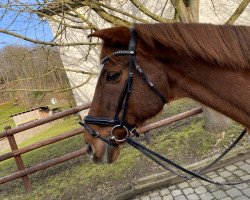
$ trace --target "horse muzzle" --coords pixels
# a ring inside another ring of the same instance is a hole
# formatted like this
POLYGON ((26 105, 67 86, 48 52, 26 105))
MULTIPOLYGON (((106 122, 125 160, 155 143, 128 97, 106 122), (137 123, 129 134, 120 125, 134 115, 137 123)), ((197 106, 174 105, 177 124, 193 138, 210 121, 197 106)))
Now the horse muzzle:
POLYGON ((86 151, 91 160, 95 163, 100 164, 110 164, 114 162, 119 156, 120 152, 120 150, 118 146, 109 145, 101 141, 97 141, 94 145, 87 142, 86 143, 86 151))

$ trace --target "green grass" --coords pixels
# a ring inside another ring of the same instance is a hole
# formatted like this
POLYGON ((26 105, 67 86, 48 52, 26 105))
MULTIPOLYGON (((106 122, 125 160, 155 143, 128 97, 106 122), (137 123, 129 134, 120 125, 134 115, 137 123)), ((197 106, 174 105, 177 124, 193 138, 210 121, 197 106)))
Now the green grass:
POLYGON ((27 109, 26 108, 22 106, 18 105, 13 105, 13 103, 9 102, 11 103, 1 104, 0 107, 0 132, 4 131, 4 127, 7 126, 15 127, 15 123, 14 122, 9 116, 12 114, 18 113, 23 111, 27 109), (2 122, 4 123, 1 123, 2 122))
MULTIPOLYGON (((36 163, 44 161, 54 156, 55 158, 55 156, 69 152, 72 149, 79 149, 79 145, 82 145, 83 141, 83 136, 79 135, 74 138, 70 138, 67 140, 62 141, 30 152, 23 155, 23 157, 27 166, 30 166, 36 163), (80 142, 75 142, 77 137, 77 140, 80 142), (61 147, 65 146, 65 148, 61 147)), ((76 117, 72 117, 70 118, 62 119, 49 128, 48 128, 25 141, 17 145, 20 149, 21 148, 38 142, 52 137, 73 129, 78 127, 80 126, 76 123, 78 122, 76 117)), ((9 167, 9 170, 13 172, 14 171, 16 170, 15 164, 13 160, 14 159, 11 159, 1 163, 9 167)), ((6 170, 2 169, 3 168, 1 164, 0 165, 0 174, 1 176, 5 175, 6 170)), ((0 155, 9 152, 6 150, 1 152, 0 151, 0 155)))
MULTIPOLYGON (((137 178, 160 171, 162 170, 135 150, 125 144, 121 150, 121 154, 118 160, 114 163, 110 165, 97 165, 89 162, 87 158, 81 157, 63 163, 32 175, 30 177, 32 181, 33 191, 29 194, 25 193, 20 180, 13 181, 0 186, 0 193, 1 199, 22 199, 26 200, 41 199, 61 199, 63 195, 63 199, 79 199, 80 195, 90 200, 93 196, 104 195, 109 190, 116 192, 117 188, 124 186, 137 178)), ((208 157, 214 154, 215 148, 222 149, 233 140, 240 130, 240 126, 234 124, 226 136, 212 134, 204 130, 204 120, 202 114, 195 116, 156 130, 152 132, 153 142, 149 147, 169 157, 182 164, 188 164, 205 157, 208 157)), ((68 139, 33 151, 22 156, 26 166, 30 166, 55 157, 61 155, 83 148, 84 144, 82 134, 68 139)), ((58 122, 48 129, 20 144, 21 147, 52 137, 58 134, 74 128, 79 127, 77 118, 71 117, 58 122)), ((165 107, 161 114, 150 121, 153 121, 191 109, 200 105, 195 102, 185 99, 171 104, 170 106, 165 107)), ((13 159, 0 163, 0 177, 16 171, 16 168, 13 159)))
MULTIPOLYGON (((83 158, 78 158, 64 163, 35 174, 31 176, 33 184, 33 189, 32 193, 27 195, 20 186, 20 180, 10 182, 0 187, 0 191, 1 199, 36 199, 57 198, 67 189, 72 189, 80 185, 85 186, 95 180, 96 180, 96 174, 98 171, 98 179, 106 179, 110 178, 110 175, 116 179, 126 176, 125 171, 128 172, 128 166, 133 166, 134 159, 138 156, 138 152, 132 149, 125 148, 122 152, 121 158, 114 165, 97 165, 89 162, 88 159, 83 158)), ((79 135, 43 148, 33 151, 22 156, 26 166, 30 166, 48 159, 77 150, 83 147, 83 136, 79 135)), ((67 129, 74 128, 77 124, 76 118, 70 118, 51 127, 53 135, 59 134, 54 130, 61 130, 64 125, 67 129)), ((13 159, 0 163, 0 177, 17 170, 13 159)), ((31 138, 31 139, 21 144, 20 146, 25 146, 38 140, 37 138, 31 138)), ((39 135, 39 139, 44 139, 48 137, 48 132, 44 131, 39 135)))

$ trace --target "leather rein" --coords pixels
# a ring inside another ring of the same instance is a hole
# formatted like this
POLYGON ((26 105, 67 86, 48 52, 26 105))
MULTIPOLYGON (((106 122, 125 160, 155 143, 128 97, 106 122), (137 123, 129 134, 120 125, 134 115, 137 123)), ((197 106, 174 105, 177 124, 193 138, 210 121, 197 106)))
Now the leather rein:
MULTIPOLYGON (((203 175, 200 175, 213 166, 225 156, 240 140, 246 133, 248 130, 244 129, 235 141, 214 161, 204 168, 198 171, 194 172, 187 169, 179 165, 167 158, 149 149, 131 138, 131 133, 138 137, 139 135, 136 131, 135 126, 128 123, 125 120, 128 107, 128 102, 131 92, 134 74, 134 69, 136 69, 146 83, 151 89, 161 100, 164 105, 167 101, 165 98, 155 86, 137 63, 136 60, 136 47, 138 36, 135 28, 130 28, 131 37, 128 50, 123 50, 114 52, 111 56, 129 56, 129 73, 127 78, 119 101, 118 106, 113 119, 112 118, 94 117, 89 115, 84 118, 84 122, 79 122, 86 130, 87 133, 94 137, 99 139, 108 145, 116 147, 118 146, 117 142, 121 142, 125 141, 162 167, 172 172, 173 173, 186 179, 190 179, 194 177, 210 183, 222 186, 225 185, 233 185, 245 183, 250 182, 250 179, 248 180, 232 182, 225 182, 221 183, 214 181, 203 175), (108 137, 104 137, 90 127, 89 124, 92 124, 106 126, 113 126, 109 136, 108 137), (125 130, 126 134, 124 138, 121 139, 116 137, 113 133, 116 128, 121 128, 125 130), (119 115, 121 112, 121 119, 119 119, 119 115)), ((112 58, 109 56, 107 56, 102 59, 101 64, 102 66, 112 58)))

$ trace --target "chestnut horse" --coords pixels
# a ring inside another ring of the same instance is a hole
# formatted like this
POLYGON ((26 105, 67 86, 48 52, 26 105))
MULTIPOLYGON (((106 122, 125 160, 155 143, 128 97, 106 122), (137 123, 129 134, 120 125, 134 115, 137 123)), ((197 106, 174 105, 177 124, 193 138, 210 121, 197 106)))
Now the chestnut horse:
MULTIPOLYGON (((136 61, 141 67, 148 77, 168 102, 177 99, 185 97, 191 98, 233 119, 249 129, 250 127, 250 28, 245 26, 218 25, 204 24, 189 24, 175 23, 165 24, 135 24, 134 26, 138 36, 136 51, 136 61)), ((107 56, 110 56, 107 62, 106 61, 100 73, 91 107, 89 111, 89 115, 94 117, 113 118, 117 109, 128 74, 129 56, 111 56, 112 53, 119 50, 127 50, 131 36, 129 29, 125 27, 116 27, 112 28, 99 30, 90 35, 90 37, 97 37, 103 40, 101 51, 101 59, 107 56)), ((161 100, 148 86, 137 71, 135 71, 131 93, 128 102, 128 106, 125 118, 126 122, 140 128, 145 120, 153 117, 161 111, 164 105, 161 100)), ((88 152, 92 155, 94 162, 110 163, 114 162, 117 158, 119 154, 119 148, 115 147, 109 148, 109 145, 85 132, 85 140, 88 146, 88 152)), ((91 124, 89 126, 103 137, 108 137, 113 126, 106 126, 91 124)))

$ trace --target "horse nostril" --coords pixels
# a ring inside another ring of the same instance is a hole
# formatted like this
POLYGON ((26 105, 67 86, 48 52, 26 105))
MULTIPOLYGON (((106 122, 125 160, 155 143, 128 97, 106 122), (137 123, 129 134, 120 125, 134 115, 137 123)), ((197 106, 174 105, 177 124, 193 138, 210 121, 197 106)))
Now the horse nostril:
POLYGON ((86 150, 87 154, 92 155, 93 154, 93 150, 90 144, 86 142, 87 152, 86 150))

